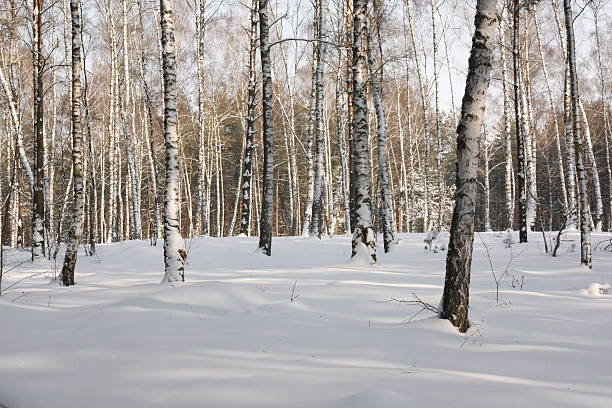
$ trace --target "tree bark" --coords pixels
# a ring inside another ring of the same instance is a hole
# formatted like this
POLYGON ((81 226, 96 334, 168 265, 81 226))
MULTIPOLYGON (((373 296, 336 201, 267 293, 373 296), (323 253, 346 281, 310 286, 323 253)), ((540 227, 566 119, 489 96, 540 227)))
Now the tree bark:
POLYGON ((591 180, 593 185, 595 204, 595 217, 593 227, 596 232, 601 232, 602 230, 604 212, 603 205, 601 184, 600 181, 598 167, 594 153, 591 138, 590 128, 587 116, 581 99, 579 101, 579 111, 582 130, 583 128, 583 143, 585 143, 586 150, 586 154, 591 165, 590 167, 591 173, 591 180))
POLYGON ((431 138, 428 119, 428 106, 426 86, 425 80, 421 71, 420 60, 414 30, 412 2, 415 0, 404 0, 407 6, 410 36, 414 55, 414 61, 416 68, 422 111, 422 122, 424 142, 424 155, 423 159, 424 179, 424 199, 425 203, 424 209, 423 231, 429 231, 431 227, 431 219, 432 213, 430 185, 430 138, 431 138))
POLYGON ((512 154, 510 109, 511 109, 509 92, 510 94, 507 69, 506 56, 506 42, 505 40, 507 13, 508 6, 504 4, 499 24, 502 79, 503 99, 503 131, 504 145, 505 171, 504 186, 506 215, 504 228, 511 231, 513 227, 514 215, 514 198, 512 184, 513 161, 512 154))
POLYGON ((241 187, 242 191, 241 212, 241 220, 240 233, 248 237, 250 231, 251 203, 251 192, 253 191, 251 183, 252 176, 254 141, 255 128, 254 127, 255 120, 256 96, 256 61, 258 0, 252 0, 250 13, 249 50, 248 76, 247 95, 247 111, 245 120, 246 124, 246 129, 241 187))
POLYGON ((33 0, 33 111, 33 131, 35 144, 34 179, 32 214, 32 260, 40 259, 44 256, 45 248, 44 234, 45 214, 44 184, 45 164, 45 160, 44 113, 44 100, 43 77, 45 66, 45 62, 42 47, 42 15, 44 8, 43 0, 33 0))
POLYGON ((165 272, 163 281, 169 282, 184 281, 184 266, 187 256, 180 230, 180 180, 179 153, 179 136, 177 130, 177 100, 176 65, 173 14, 170 0, 160 0, 161 31, 163 67, 164 97, 164 122, 165 154, 165 177, 164 226, 164 250, 165 272))
POLYGON ((579 105, 578 82, 576 68, 576 61, 575 46, 571 0, 564 0, 564 8, 567 43, 568 58, 570 78, 571 109, 572 131, 574 138, 574 145, 580 201, 580 222, 581 244, 581 263, 588 268, 592 268, 591 228, 590 221, 590 215, 587 184, 584 166, 581 135, 581 124, 579 118, 579 105))
POLYGON ((470 275, 473 247, 475 203, 477 186, 478 158, 482 123, 484 114, 487 90, 489 85, 493 47, 494 26, 496 18, 496 0, 477 0, 475 22, 475 32, 473 37, 464 97, 462 103, 461 117, 457 130, 457 168, 455 200, 446 265, 446 273, 443 297, 440 306, 439 317, 448 320, 463 333, 469 328, 468 312, 470 275))
POLYGON ((376 261, 376 245, 371 217, 370 178, 370 163, 367 119, 368 115, 367 100, 365 95, 367 80, 367 54, 368 20, 367 8, 368 0, 353 0, 353 30, 352 53, 352 104, 353 108, 352 131, 355 152, 354 163, 355 174, 354 178, 355 222, 355 228, 352 241, 352 257, 360 256, 373 265, 376 261))
POLYGON ((316 140, 316 151, 312 217, 310 229, 310 235, 315 235, 320 238, 323 231, 323 195, 325 174, 324 161, 324 155, 325 147, 323 131, 324 63, 325 45, 322 41, 325 40, 323 10, 324 5, 322 0, 316 0, 315 5, 315 35, 317 40, 314 45, 315 49, 314 69, 315 73, 314 78, 315 82, 314 115, 314 133, 316 140))
POLYGON ((130 222, 130 239, 141 239, 142 237, 140 190, 138 181, 139 177, 138 167, 136 161, 136 151, 137 149, 134 131, 130 123, 132 118, 132 114, 130 110, 130 103, 133 99, 129 69, 128 23, 127 0, 122 0, 123 57, 123 66, 124 92, 121 116, 122 116, 122 127, 125 144, 126 158, 131 191, 129 204, 130 210, 129 216, 130 222))
POLYGON ((269 4, 268 0, 259 0, 260 54, 262 70, 262 103, 263 125, 263 148, 264 152, 263 175, 262 200, 260 220, 260 231, 258 249, 268 256, 271 256, 272 234, 272 216, 274 200, 274 188, 273 175, 274 167, 273 150, 272 93, 271 62, 269 36, 269 4))
POLYGON ((68 236, 68 241, 61 276, 62 285, 67 286, 74 285, 74 276, 77 259, 79 242, 82 232, 82 228, 84 208, 84 193, 82 159, 83 149, 83 135, 81 119, 81 84, 80 80, 82 59, 81 54, 81 24, 79 8, 79 0, 70 0, 70 7, 72 26, 72 88, 71 96, 72 144, 73 201, 71 225, 68 236))
MULTIPOLYGON (((563 212, 567 213, 568 209, 567 194, 565 179, 565 172, 562 158, 561 139, 558 120, 557 113, 553 99, 553 94, 543 49, 540 30, 540 26, 537 11, 533 13, 539 52, 542 65, 542 69, 546 84, 549 108, 552 115, 555 138, 555 146, 557 158, 557 166, 559 185, 562 196, 563 212)), ((552 213, 552 208, 548 210, 552 213)))
POLYGON ((392 219, 392 213, 393 207, 391 189, 390 172, 387 148, 387 137, 385 113, 377 72, 374 71, 375 63, 371 47, 371 35, 368 39, 368 63, 370 67, 370 85, 373 97, 377 123, 377 127, 376 131, 377 137, 378 180, 378 184, 381 204, 380 212, 383 235, 384 249, 385 253, 389 252, 395 243, 395 234, 392 219))
POLYGON ((513 0, 513 39, 512 43, 513 49, 514 96, 515 114, 516 150, 517 148, 517 184, 519 208, 518 207, 519 223, 519 243, 526 243, 528 238, 527 223, 527 186, 526 181, 527 173, 527 169, 525 161, 526 143, 523 123, 524 119, 522 114, 520 85, 521 81, 520 74, 519 32, 520 14, 520 5, 519 0, 513 0))
POLYGON ((196 12, 197 60, 198 96, 198 157, 197 180, 195 229, 197 233, 205 235, 209 233, 206 198, 207 183, 206 176, 206 161, 205 148, 206 140, 205 123, 206 119, 205 108, 206 101, 205 90, 205 71, 204 62, 205 40, 205 14, 206 0, 198 0, 196 12))

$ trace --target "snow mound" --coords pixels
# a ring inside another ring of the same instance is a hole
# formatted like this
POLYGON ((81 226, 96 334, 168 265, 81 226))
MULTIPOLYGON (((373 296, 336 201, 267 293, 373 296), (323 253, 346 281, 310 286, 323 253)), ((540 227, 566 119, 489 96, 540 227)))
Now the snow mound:
POLYGON ((610 291, 611 285, 607 283, 590 283, 586 288, 582 290, 584 294, 588 295, 589 296, 596 297, 610 294, 610 291))

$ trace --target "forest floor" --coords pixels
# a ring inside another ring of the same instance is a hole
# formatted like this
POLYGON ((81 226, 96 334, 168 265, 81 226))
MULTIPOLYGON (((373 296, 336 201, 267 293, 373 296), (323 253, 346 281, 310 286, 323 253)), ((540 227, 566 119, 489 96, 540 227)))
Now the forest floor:
MULTIPOLYGON (((189 253, 185 284, 160 284, 163 275, 162 242, 153 248, 144 240, 97 246, 97 258, 79 254, 75 286, 66 288, 51 280, 61 265, 25 263, 6 273, 0 305, 0 403, 9 408, 94 408, 189 407, 306 408, 507 407, 612 407, 612 288, 612 252, 593 251, 593 271, 579 267, 579 234, 569 234, 555 258, 545 254, 541 234, 531 233, 529 244, 505 244, 506 233, 485 233, 476 235, 470 299, 471 329, 464 335, 417 304, 394 301, 419 299, 437 307, 443 288, 446 251, 430 252, 423 250, 423 234, 401 234, 401 243, 389 254, 379 253, 376 267, 348 261, 351 241, 345 236, 319 239, 274 238, 272 258, 255 253, 257 238, 197 238, 188 241, 189 253), (496 276, 494 280, 484 243, 488 248, 496 276), (498 300, 495 279, 500 280, 498 300)), ((6 251, 8 269, 30 256, 26 251, 6 251)), ((606 233, 593 235, 594 242, 612 238, 606 233)))

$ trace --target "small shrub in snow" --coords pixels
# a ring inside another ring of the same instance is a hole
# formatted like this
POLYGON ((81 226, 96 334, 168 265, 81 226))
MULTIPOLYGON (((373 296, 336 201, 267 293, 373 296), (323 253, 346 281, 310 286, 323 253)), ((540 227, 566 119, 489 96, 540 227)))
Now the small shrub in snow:
POLYGON ((440 251, 446 251, 448 246, 449 234, 446 232, 442 232, 437 230, 433 230, 429 232, 424 240, 424 249, 436 253, 440 251))
POLYGON ((610 291, 611 285, 607 283, 591 283, 582 291, 587 295, 595 297, 604 295, 608 295, 610 291))
POLYGON ((597 242, 594 246, 594 249, 599 249, 605 251, 612 252, 612 239, 607 239, 609 240, 605 240, 597 242))
POLYGON ((504 238, 503 243, 505 244, 505 248, 512 248, 512 245, 515 243, 512 236, 512 232, 509 228, 506 233, 506 237, 504 238))
POLYGON ((511 284, 512 288, 519 288, 522 292, 525 282, 525 275, 520 275, 522 276, 518 277, 513 274, 512 277, 512 282, 511 284))

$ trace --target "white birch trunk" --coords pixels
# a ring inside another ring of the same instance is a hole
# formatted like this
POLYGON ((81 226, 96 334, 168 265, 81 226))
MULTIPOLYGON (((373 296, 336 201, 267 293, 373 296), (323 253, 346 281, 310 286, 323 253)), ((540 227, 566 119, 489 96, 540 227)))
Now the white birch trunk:
POLYGON ((565 65, 564 74, 564 91, 563 95, 564 107, 564 128, 566 153, 567 179, 566 187, 567 195, 568 209, 566 213, 566 223, 568 231, 577 231, 577 215, 578 205, 576 197, 576 161, 572 129, 570 83, 570 75, 568 61, 567 35, 564 36, 564 29, 561 24, 556 0, 551 0, 552 8, 558 35, 559 44, 563 54, 563 60, 565 65))
POLYGON ((524 132, 524 122, 523 111, 521 105, 521 95, 520 88, 521 84, 520 67, 520 48, 519 39, 520 7, 519 0, 513 0, 513 25, 513 37, 512 41, 513 55, 513 69, 514 79, 513 83, 514 93, 515 117, 516 146, 517 154, 517 187, 519 198, 519 243, 526 243, 528 239, 527 204, 527 197, 528 193, 526 180, 527 176, 526 155, 526 138, 524 132))
POLYGON ((271 256, 272 232, 272 218, 274 199, 274 183, 273 179, 274 165, 273 153, 272 92, 271 63, 269 36, 269 0, 259 0, 259 15, 260 41, 259 45, 262 70, 262 92, 263 136, 263 148, 264 152, 262 197, 261 212, 259 226, 259 250, 267 256, 271 256))
POLYGON ((165 273, 163 281, 171 283, 184 280, 184 266, 187 256, 180 230, 180 180, 179 153, 179 136, 177 130, 177 99, 176 66, 173 14, 170 0, 160 0, 161 35, 162 45, 164 93, 164 127, 165 149, 165 177, 164 226, 164 251, 165 273))
POLYGON ((352 242, 352 257, 361 257, 371 264, 376 263, 376 244, 371 216, 370 179, 370 162, 368 132, 368 118, 367 102, 365 94, 368 74, 367 65, 368 11, 367 12, 368 0, 353 0, 353 31, 352 54, 352 103, 353 109, 352 128, 355 156, 354 161, 355 201, 354 205, 356 209, 355 226, 352 242))
MULTIPOLYGON (((560 187, 562 196, 563 212, 567 214, 568 207, 566 183, 565 182, 565 173, 562 156, 561 139, 557 114, 557 111, 553 99, 553 94, 543 49, 541 37, 541 33, 538 15, 537 11, 533 13, 536 32, 536 34, 543 73, 547 88, 547 94, 549 107, 553 121, 554 132, 555 136, 555 146, 557 158, 557 166, 559 186, 560 187)), ((550 210, 552 213, 552 208, 550 210)))
POLYGON ((461 117, 457 131, 457 168, 455 200, 446 265, 446 275, 443 296, 440 305, 439 318, 448 319, 461 332, 466 332, 470 325, 468 318, 469 296, 469 289, 474 233, 475 200, 477 187, 478 157, 486 95, 489 84, 494 41, 496 13, 496 0, 477 0, 475 22, 476 30, 473 37, 464 97, 462 102, 461 117))
POLYGON ((580 221, 581 243, 581 264, 592 269, 592 258, 591 235, 590 217, 587 184, 584 166, 581 135, 581 124, 579 118, 579 105, 578 82, 576 68, 576 61, 575 46, 571 0, 564 0, 564 9, 570 79, 571 99, 571 111, 572 131, 574 138, 575 158, 580 200, 580 221))
POLYGON ((321 41, 325 38, 324 27, 323 9, 324 5, 322 0, 316 0, 315 5, 315 35, 317 39, 315 44, 314 61, 314 69, 315 73, 314 80, 315 97, 314 112, 314 134, 316 141, 316 149, 315 172, 314 182, 312 219, 310 229, 310 235, 315 235, 320 238, 323 231, 323 195, 325 174, 324 161, 324 152, 325 148, 323 130, 323 120, 324 66, 325 44, 321 41))
POLYGON ((130 111, 130 105, 132 98, 131 80, 129 70, 128 21, 127 0, 122 0, 123 59, 124 95, 121 99, 123 101, 121 114, 122 118, 122 128, 125 141, 126 158, 128 171, 130 180, 130 213, 129 217, 130 221, 130 239, 142 239, 142 228, 140 210, 141 210, 138 167, 136 163, 135 153, 137 149, 137 143, 135 139, 134 130, 129 124, 132 119, 132 115, 130 111))
POLYGON ((64 286, 74 285, 74 276, 77 259, 79 242, 82 234, 84 207, 84 191, 82 157, 83 153, 83 135, 81 119, 81 84, 80 80, 82 59, 81 54, 81 35, 80 4, 79 0, 71 0, 70 5, 72 28, 72 80, 71 105, 72 127, 72 163, 73 185, 73 204, 71 218, 71 225, 68 236, 67 246, 61 276, 61 281, 64 286))
POLYGON ((594 191, 595 207, 595 212, 594 229, 597 233, 602 231, 604 211, 603 207, 602 192, 599 175, 598 167, 594 153, 590 133, 590 128, 586 113, 581 99, 579 101, 579 106, 581 125, 584 137, 583 142, 586 148, 586 153, 591 166, 591 177, 594 191))
POLYGON ((376 67, 369 40, 368 43, 368 63, 370 67, 370 85, 373 97, 377 123, 377 127, 376 131, 377 137, 378 182, 381 206, 380 212, 383 235, 384 249, 385 253, 389 252, 396 241, 394 232, 392 219, 393 217, 392 212, 393 208, 391 192, 390 172, 387 148, 387 137, 385 113, 377 73, 373 70, 376 67))
POLYGON ((506 57, 506 38, 505 36, 506 30, 505 26, 507 22, 507 8, 505 4, 502 8, 501 18, 499 22, 501 63, 502 77, 503 101, 503 130, 505 166, 504 189, 505 205, 506 209, 505 228, 512 231, 514 216, 514 198, 512 186, 513 165, 511 135, 511 119, 510 121, 511 109, 510 95, 506 57))
POLYGON ((33 130, 35 158, 34 163, 34 185, 32 199, 32 261, 43 258, 45 251, 45 200, 44 196, 45 166, 45 149, 46 151, 44 132, 44 90, 43 78, 45 67, 45 60, 42 47, 42 32, 43 28, 42 15, 44 8, 43 0, 33 0, 33 18, 32 22, 33 34, 32 53, 33 67, 32 71, 33 81, 33 130))
POLYGON ((423 231, 429 231, 432 225, 431 219, 432 211, 430 185, 430 133, 428 119, 428 105, 425 79, 421 71, 421 65, 414 31, 413 14, 413 0, 404 0, 407 6, 410 37, 414 55, 414 61, 416 68, 419 92, 422 110, 422 120, 424 143, 424 157, 422 157, 424 173, 424 198, 425 204, 423 210, 424 210, 423 231))

